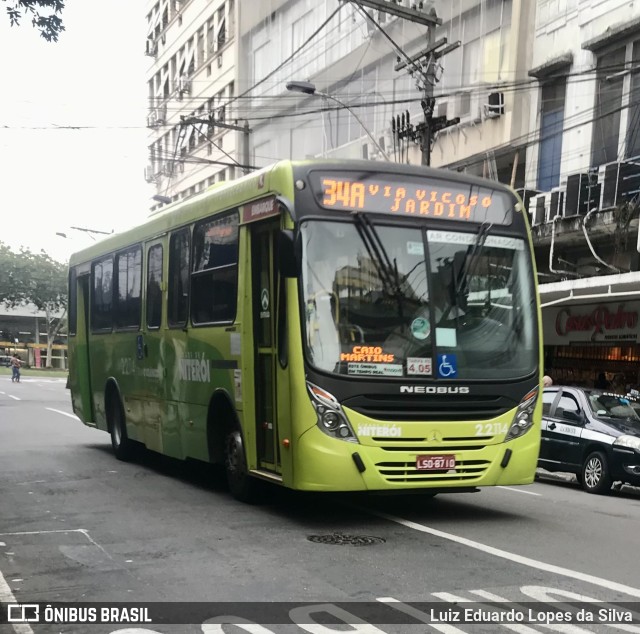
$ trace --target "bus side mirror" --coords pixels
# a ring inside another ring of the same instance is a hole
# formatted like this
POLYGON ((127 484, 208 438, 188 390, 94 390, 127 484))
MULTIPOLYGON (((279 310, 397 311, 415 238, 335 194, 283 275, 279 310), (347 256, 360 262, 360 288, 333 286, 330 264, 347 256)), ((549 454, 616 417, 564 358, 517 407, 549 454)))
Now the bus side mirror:
POLYGON ((293 230, 291 230, 282 229, 278 235, 278 242, 277 246, 278 252, 278 265, 280 274, 284 277, 294 278, 299 276, 298 258, 296 256, 296 242, 293 230))

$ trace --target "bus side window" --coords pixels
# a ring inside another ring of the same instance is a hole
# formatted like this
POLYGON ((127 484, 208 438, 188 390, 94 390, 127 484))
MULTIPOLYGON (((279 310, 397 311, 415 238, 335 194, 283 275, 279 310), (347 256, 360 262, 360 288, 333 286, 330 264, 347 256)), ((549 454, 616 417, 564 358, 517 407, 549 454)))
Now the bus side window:
POLYGON ((209 218, 197 224, 194 229, 193 248, 193 263, 191 305, 191 319, 194 324, 233 322, 236 314, 237 296, 239 217, 237 211, 213 219, 209 218))
POLYGON ((186 325, 189 305, 189 286, 190 236, 189 229, 185 228, 174 233, 170 236, 169 253, 169 282, 168 305, 168 324, 173 327, 182 327, 186 325))
POLYGON ((92 263, 91 324, 92 330, 97 331, 109 331, 112 329, 113 265, 113 257, 110 255, 102 259, 92 263))
POLYGON ((146 299, 146 318, 148 328, 159 328, 161 324, 162 308, 162 293, 161 289, 163 270, 163 249, 162 245, 155 245, 149 248, 148 255, 147 288, 146 299))

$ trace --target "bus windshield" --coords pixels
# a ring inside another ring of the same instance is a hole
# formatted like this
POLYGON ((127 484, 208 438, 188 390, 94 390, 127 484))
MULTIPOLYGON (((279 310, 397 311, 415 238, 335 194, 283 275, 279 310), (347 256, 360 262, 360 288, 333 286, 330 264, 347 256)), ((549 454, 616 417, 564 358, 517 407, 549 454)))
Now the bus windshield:
POLYGON ((302 282, 305 322, 305 346, 308 360, 316 369, 342 375, 376 377, 471 379, 512 379, 534 372, 538 361, 537 318, 532 269, 525 239, 496 235, 490 225, 476 225, 463 232, 425 230, 419 227, 393 226, 367 223, 308 220, 301 224, 303 251, 302 282))

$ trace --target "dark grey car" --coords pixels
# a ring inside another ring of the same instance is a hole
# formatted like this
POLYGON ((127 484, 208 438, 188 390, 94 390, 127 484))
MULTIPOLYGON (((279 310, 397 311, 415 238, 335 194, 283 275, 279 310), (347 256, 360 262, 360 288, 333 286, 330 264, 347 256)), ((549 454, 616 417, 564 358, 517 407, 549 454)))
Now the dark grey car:
POLYGON ((640 486, 640 418, 626 397, 595 389, 559 386, 544 388, 543 397, 542 438, 538 466, 549 471, 560 471, 574 473, 585 490, 592 493, 608 493, 614 481, 640 486))

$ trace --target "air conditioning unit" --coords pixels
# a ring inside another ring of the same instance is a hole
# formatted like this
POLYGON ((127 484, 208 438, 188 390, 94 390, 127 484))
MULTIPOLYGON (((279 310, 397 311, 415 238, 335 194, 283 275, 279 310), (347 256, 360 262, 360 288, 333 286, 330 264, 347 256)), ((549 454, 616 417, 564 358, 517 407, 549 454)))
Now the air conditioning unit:
POLYGON ((462 92, 454 95, 449 98, 447 113, 447 119, 451 119, 458 118, 463 119, 468 118, 471 113, 471 93, 467 92, 462 92))
POLYGON ((624 162, 616 162, 600 165, 598 169, 598 182, 602 185, 600 205, 600 209, 610 209, 632 198, 640 193, 640 164, 634 162, 626 161, 624 162))
POLYGON ((505 110, 504 99, 504 93, 500 92, 489 93, 487 101, 484 105, 484 113, 487 118, 496 118, 504 114, 505 110))
POLYGON ((542 193, 531 197, 529 210, 531 215, 531 222, 532 226, 543 224, 545 223, 548 216, 547 206, 548 194, 546 193, 542 193))
POLYGON ((162 169, 162 173, 166 176, 172 176, 173 174, 173 161, 167 161, 163 163, 162 169))
POLYGON ((178 93, 182 95, 183 94, 190 94, 191 90, 191 82, 185 74, 179 78, 178 83, 178 93))
POLYGON ((153 165, 150 165, 146 167, 145 166, 144 175, 146 182, 151 183, 155 183, 157 179, 156 177, 156 173, 154 168, 153 165))
POLYGON ((447 117, 448 105, 448 101, 444 99, 437 99, 436 102, 433 115, 434 118, 447 117))
POLYGON ((165 106, 158 108, 151 109, 147 118, 147 127, 154 128, 166 124, 166 115, 167 109, 165 104, 165 106))
POLYGON ((537 190, 522 188, 518 188, 516 191, 522 200, 523 201, 524 209, 533 217, 532 199, 541 193, 537 190))
POLYGON ((550 199, 549 206, 549 210, 548 221, 550 222, 558 216, 563 216, 564 208, 564 201, 565 193, 563 189, 558 187, 552 189, 549 195, 550 199))
POLYGON ((145 53, 147 56, 154 57, 156 56, 158 51, 157 42, 154 40, 150 38, 149 37, 146 41, 146 49, 145 53))
POLYGON ((600 206, 600 200, 601 184, 597 182, 597 174, 593 173, 581 173, 568 175, 566 185, 565 216, 584 215, 589 211, 600 206))

